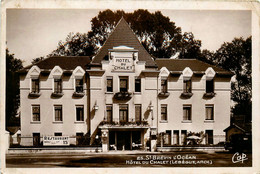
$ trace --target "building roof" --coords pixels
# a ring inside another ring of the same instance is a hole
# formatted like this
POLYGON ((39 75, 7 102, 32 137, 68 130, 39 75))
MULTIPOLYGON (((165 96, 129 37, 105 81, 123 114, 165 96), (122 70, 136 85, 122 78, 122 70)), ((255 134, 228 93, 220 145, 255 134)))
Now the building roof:
POLYGON ((130 47, 132 47, 137 50, 138 50, 138 57, 140 61, 145 61, 147 66, 157 67, 156 64, 152 58, 152 57, 146 50, 139 41, 134 33, 127 23, 124 18, 121 18, 114 30, 111 34, 107 39, 103 46, 100 49, 96 55, 91 63, 95 64, 99 63, 100 64, 102 60, 104 60, 108 55, 108 49, 113 49, 113 47, 122 46, 122 45, 130 47))
MULTIPOLYGON (((58 57, 53 57, 47 58, 35 64, 34 65, 36 65, 41 69, 52 69, 56 66, 60 66, 62 69, 67 70, 74 70, 77 66, 81 66, 84 69, 86 69, 87 66, 90 62, 91 61, 89 57, 85 56, 56 56, 58 57)), ((28 66, 23 69, 30 69, 33 65, 32 65, 28 66)))
POLYGON ((182 71, 187 67, 189 67, 192 71, 197 72, 195 71, 200 72, 208 70, 206 69, 210 67, 212 67, 213 68, 215 72, 219 73, 228 74, 232 75, 232 73, 219 67, 212 65, 209 64, 196 59, 166 59, 159 58, 155 60, 157 64, 159 69, 163 68, 161 67, 165 67, 170 71, 182 71))

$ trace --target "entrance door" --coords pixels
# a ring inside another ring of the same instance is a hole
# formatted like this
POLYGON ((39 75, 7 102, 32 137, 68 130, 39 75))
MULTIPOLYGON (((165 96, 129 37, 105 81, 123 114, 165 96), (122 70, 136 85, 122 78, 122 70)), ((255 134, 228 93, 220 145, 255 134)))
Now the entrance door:
POLYGON ((129 131, 118 131, 117 134, 117 149, 120 150, 130 150, 131 146, 131 136, 129 131))
POLYGON ((33 133, 33 146, 37 147, 40 146, 40 133, 33 133))

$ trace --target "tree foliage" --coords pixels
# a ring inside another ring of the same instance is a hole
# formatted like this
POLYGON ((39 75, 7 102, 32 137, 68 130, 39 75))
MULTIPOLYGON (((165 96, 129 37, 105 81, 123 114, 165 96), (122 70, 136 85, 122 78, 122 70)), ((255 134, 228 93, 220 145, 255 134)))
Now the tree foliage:
POLYGON ((169 18, 165 16, 159 11, 152 13, 146 10, 139 9, 131 13, 127 13, 121 10, 115 11, 107 10, 99 12, 97 16, 92 18, 91 23, 91 30, 87 33, 77 33, 75 34, 71 33, 67 36, 66 41, 60 41, 57 48, 51 55, 70 56, 91 56, 95 54, 97 50, 97 48, 102 46, 105 42, 109 35, 113 30, 118 22, 123 16, 137 36, 139 40, 149 53, 155 57, 160 58, 169 58, 179 52, 180 58, 190 58, 199 57, 198 54, 200 54, 201 41, 195 39, 193 33, 181 33, 181 28, 176 26, 169 18))
POLYGON ((213 62, 218 65, 225 69, 229 70, 235 74, 235 81, 231 85, 231 99, 236 102, 236 104, 232 111, 236 115, 246 115, 248 120, 247 121, 251 120, 251 98, 252 94, 251 61, 251 49, 252 51, 251 42, 251 36, 244 40, 241 36, 240 38, 235 38, 230 42, 225 43, 216 51, 214 55, 213 62))
POLYGON ((8 49, 6 49, 6 126, 20 125, 19 124, 19 118, 16 118, 18 107, 19 109, 20 101, 20 96, 19 81, 19 77, 17 73, 17 71, 23 68, 22 61, 14 57, 14 54, 10 54, 8 49))

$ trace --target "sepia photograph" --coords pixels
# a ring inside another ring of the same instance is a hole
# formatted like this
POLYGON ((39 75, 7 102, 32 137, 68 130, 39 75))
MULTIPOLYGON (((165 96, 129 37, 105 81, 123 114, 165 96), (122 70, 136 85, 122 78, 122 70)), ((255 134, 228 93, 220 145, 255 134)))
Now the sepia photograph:
POLYGON ((4 132, 0 132, 4 138, 4 151, 5 169, 26 168, 145 168, 213 168, 253 167, 252 104, 252 70, 253 11, 248 8, 239 10, 225 9, 183 9, 155 7, 149 8, 144 5, 136 6, 99 6, 88 8, 20 8, 18 3, 18 8, 5 8, 5 41, 2 50, 5 50, 5 97, 4 117, 4 132))

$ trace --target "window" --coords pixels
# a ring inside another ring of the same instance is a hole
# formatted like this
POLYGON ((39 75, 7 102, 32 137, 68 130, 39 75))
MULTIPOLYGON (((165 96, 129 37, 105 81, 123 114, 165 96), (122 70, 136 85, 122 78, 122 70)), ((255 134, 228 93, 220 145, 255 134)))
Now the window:
POLYGON ((191 121, 191 106, 189 105, 185 105, 187 106, 183 106, 183 120, 187 120, 191 121))
POLYGON ((107 120, 110 124, 113 120, 112 109, 112 105, 107 105, 106 108, 106 112, 107 120))
POLYGON ((83 91, 83 79, 76 79, 75 81, 76 85, 75 83, 76 89, 77 94, 78 93, 82 93, 83 91))
POLYGON ((206 105, 205 109, 206 107, 206 120, 214 120, 214 106, 212 105, 206 105))
POLYGON ((33 133, 33 146, 37 147, 40 146, 40 133, 33 133))
POLYGON ((58 132, 54 133, 54 136, 62 136, 62 133, 61 132, 58 132))
POLYGON ((40 121, 40 106, 36 105, 38 106, 32 106, 32 121, 40 121))
POLYGON ((167 121, 167 105, 161 105, 161 120, 163 121, 167 121))
POLYGON ((141 79, 137 78, 135 80, 135 92, 141 92, 141 79))
POLYGON ((161 79, 161 92, 166 93, 167 93, 167 79, 161 79))
POLYGON ((54 93, 62 93, 62 80, 60 79, 54 79, 54 93))
POLYGON ((140 122, 141 120, 141 105, 139 104, 137 105, 135 105, 135 120, 136 122, 140 122))
POLYGON ((165 134, 164 135, 164 144, 167 145, 171 145, 171 130, 166 130, 165 134))
POLYGON ((119 116, 120 122, 127 122, 128 120, 128 105, 119 105, 119 116))
POLYGON ((107 77, 107 92, 113 92, 113 77, 107 77))
POLYGON ((55 116, 55 121, 62 121, 62 106, 54 106, 55 116))
POLYGON ((192 92, 191 81, 192 80, 184 80, 183 83, 183 92, 186 93, 191 93, 192 92))
POLYGON ((40 89, 39 88, 39 79, 32 79, 32 85, 31 92, 34 93, 39 93, 40 89))
POLYGON ((127 92, 128 90, 128 77, 120 77, 120 92, 127 92))
POLYGON ((182 145, 186 145, 187 141, 186 139, 187 135, 187 130, 181 130, 181 143, 182 145))
POLYGON ((84 121, 84 106, 76 106, 76 121, 84 121))
POLYGON ((213 79, 211 80, 206 80, 206 93, 213 93, 214 91, 214 80, 213 79))

